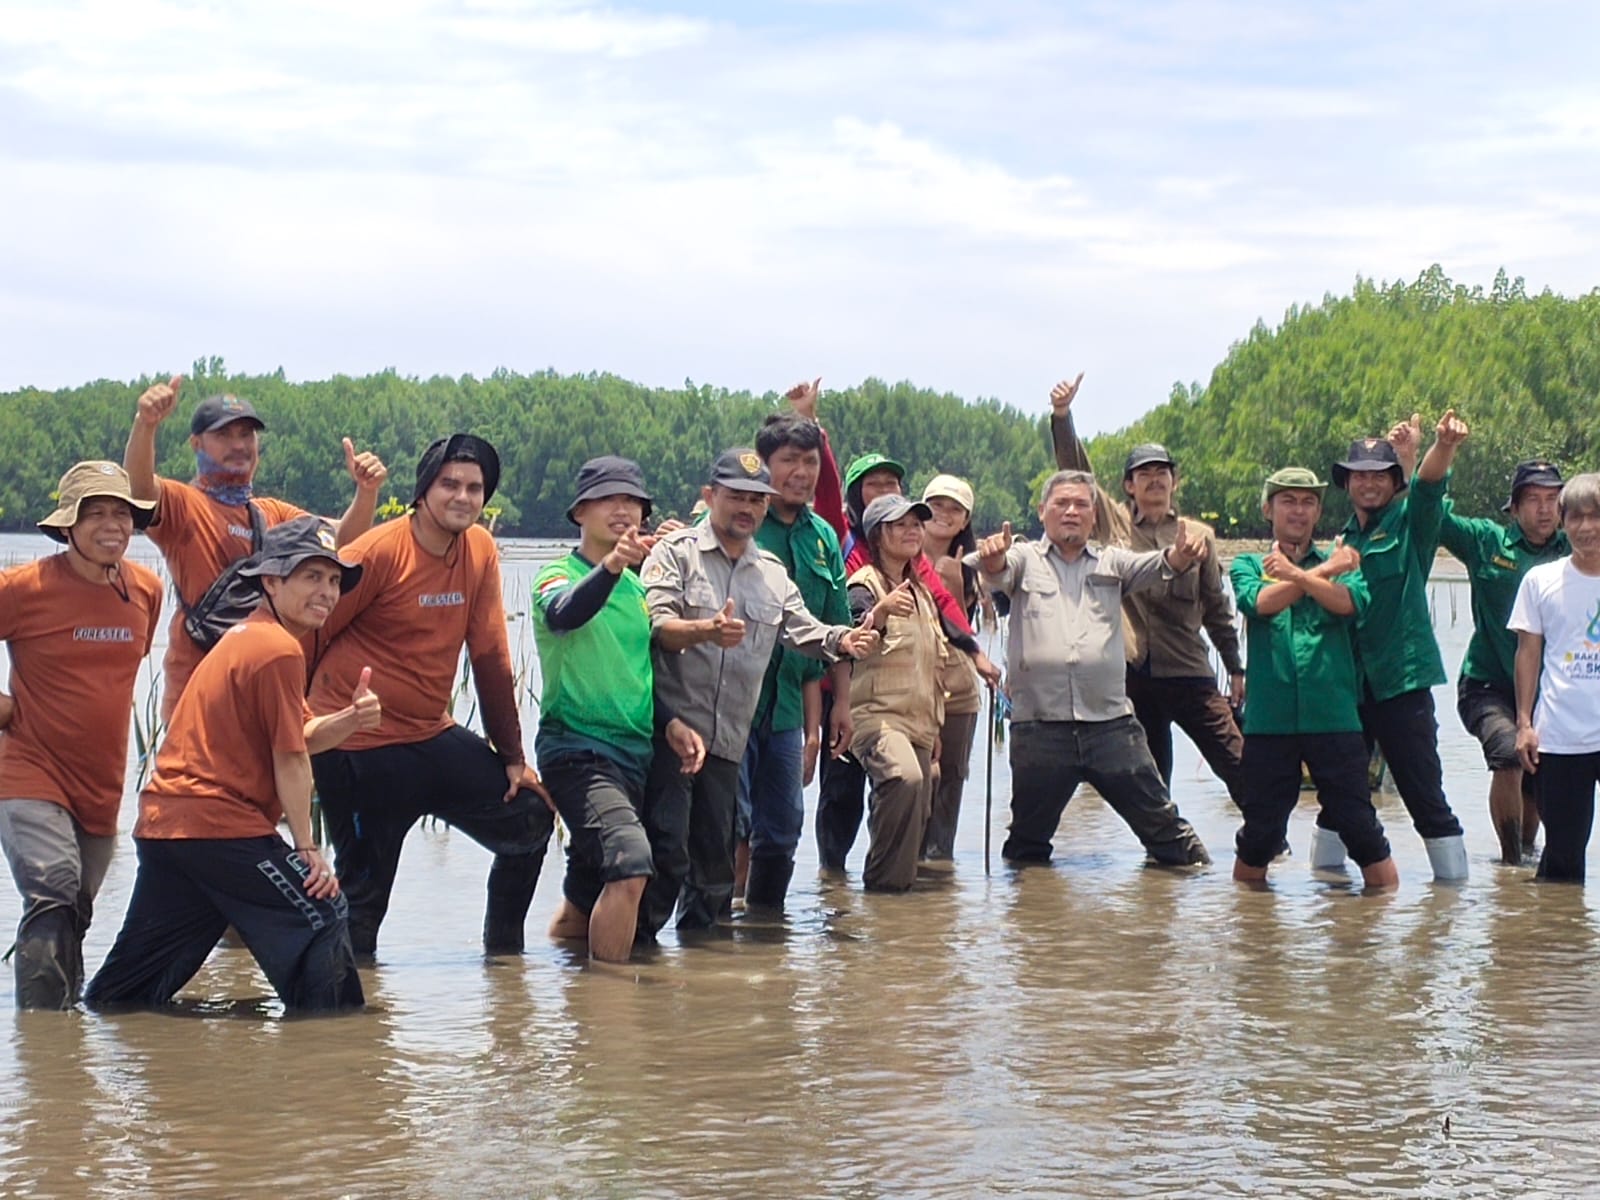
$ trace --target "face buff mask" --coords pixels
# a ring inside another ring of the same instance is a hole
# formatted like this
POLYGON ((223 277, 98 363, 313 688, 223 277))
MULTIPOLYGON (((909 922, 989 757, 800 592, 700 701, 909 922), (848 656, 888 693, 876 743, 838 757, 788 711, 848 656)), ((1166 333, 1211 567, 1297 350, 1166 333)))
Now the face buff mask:
POLYGON ((202 450, 196 450, 196 485, 208 495, 220 503, 231 506, 243 506, 252 496, 252 487, 249 477, 230 471, 202 450))

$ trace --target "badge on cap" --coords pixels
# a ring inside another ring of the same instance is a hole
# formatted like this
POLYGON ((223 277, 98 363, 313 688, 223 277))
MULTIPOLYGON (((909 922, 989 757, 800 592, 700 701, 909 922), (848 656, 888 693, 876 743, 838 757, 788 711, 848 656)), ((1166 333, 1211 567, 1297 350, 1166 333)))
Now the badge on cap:
POLYGON ((112 464, 108 462, 104 462, 99 465, 97 469, 101 474, 109 476, 116 474, 116 467, 112 464))
POLYGON ((1378 444, 1378 439, 1369 437, 1364 443, 1365 447, 1369 450, 1375 449, 1378 444))
POLYGON ((337 545, 333 531, 325 527, 318 529, 317 535, 319 543, 327 550, 331 552, 337 552, 337 545))
POLYGON ((738 460, 741 466, 748 475, 755 476, 760 470, 760 460, 758 454, 751 452, 747 452, 740 455, 738 460))

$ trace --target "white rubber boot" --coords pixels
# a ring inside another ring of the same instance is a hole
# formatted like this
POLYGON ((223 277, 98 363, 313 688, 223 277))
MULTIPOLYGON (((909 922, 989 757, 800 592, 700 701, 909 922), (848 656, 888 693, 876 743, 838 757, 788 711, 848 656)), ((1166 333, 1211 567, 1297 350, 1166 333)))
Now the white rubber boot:
POLYGON ((1463 835, 1454 835, 1439 838, 1423 839, 1436 882, 1464 882, 1468 877, 1469 871, 1468 858, 1463 835))
POLYGON ((1346 857, 1346 849, 1340 836, 1336 832, 1315 825, 1311 849, 1311 867, 1315 870, 1325 870, 1338 871, 1344 869, 1346 857))

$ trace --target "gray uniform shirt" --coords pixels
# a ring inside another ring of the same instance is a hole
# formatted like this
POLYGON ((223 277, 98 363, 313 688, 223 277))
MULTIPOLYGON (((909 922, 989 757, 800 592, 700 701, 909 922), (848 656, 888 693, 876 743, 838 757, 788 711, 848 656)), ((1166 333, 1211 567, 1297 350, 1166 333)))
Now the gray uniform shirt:
POLYGON ((1107 721, 1133 712, 1126 693, 1122 600, 1125 595, 1173 578, 1160 550, 1143 553, 1091 544, 1070 563, 1049 541, 1013 543, 1000 574, 984 573, 985 586, 1011 596, 1007 684, 1015 721, 1107 721))
POLYGON ((656 543, 640 571, 653 630, 669 619, 713 619, 731 596, 736 617, 746 623, 741 644, 726 650, 713 640, 675 652, 664 651, 656 641, 652 649, 655 692, 672 712, 704 737, 708 753, 739 763, 743 758, 763 679, 776 644, 827 662, 837 661, 837 643, 850 627, 824 625, 808 611, 798 589, 777 557, 759 548, 753 539, 738 559, 729 559, 709 522, 666 535, 656 543))

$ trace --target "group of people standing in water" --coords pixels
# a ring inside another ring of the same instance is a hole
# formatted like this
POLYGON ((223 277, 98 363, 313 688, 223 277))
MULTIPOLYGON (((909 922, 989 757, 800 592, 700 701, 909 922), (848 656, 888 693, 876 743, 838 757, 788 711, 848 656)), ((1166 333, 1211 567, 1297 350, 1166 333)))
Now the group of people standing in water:
POLYGON ((1271 550, 1221 563, 1212 529, 1178 514, 1179 463, 1162 445, 1135 446, 1115 490, 1100 486, 1072 421, 1082 375, 1051 390, 1056 465, 1039 496, 1040 541, 974 533, 972 484, 936 473, 914 499, 905 465, 877 451, 858 455, 841 472, 818 415, 819 381, 795 386, 746 447, 715 456, 690 523, 652 521, 656 501, 639 463, 603 455, 578 470, 568 511, 578 545, 537 574, 530 602, 543 688, 530 763, 518 714, 496 542, 479 520, 500 481, 496 448, 469 432, 440 437, 421 454, 406 517, 373 526, 384 462, 343 442, 354 499, 336 524, 253 491, 264 421, 245 398, 212 396, 191 413, 192 482, 156 475, 156 436, 179 402, 179 378, 142 393, 123 461, 75 464, 39 527, 65 551, 0 573, 0 633, 12 655, 11 689, 0 697, 0 841, 25 907, 12 954, 19 1007, 164 1005, 186 984, 231 925, 291 1010, 344 1010, 364 1003, 358 965, 374 957, 407 833, 423 814, 441 818, 492 851, 482 940, 488 953, 517 953, 557 814, 568 831, 562 895, 549 935, 584 940, 593 959, 622 962, 673 921, 681 941, 713 931, 736 910, 782 910, 804 828, 803 788, 821 773, 814 829, 823 872, 840 874, 866 820, 865 888, 896 893, 952 868, 957 820, 986 690, 1010 710, 1011 821, 1002 856, 1016 864, 1047 862, 1063 811, 1080 783, 1092 784, 1159 864, 1190 868, 1211 858, 1171 797, 1173 724, 1190 736, 1241 811, 1233 878, 1258 882, 1285 851, 1288 820, 1308 771, 1321 803, 1310 863, 1330 870, 1352 859, 1371 889, 1399 881, 1371 796, 1367 765, 1379 748, 1439 880, 1466 879, 1464 833, 1444 793, 1432 688, 1446 681, 1425 590, 1440 545, 1467 565, 1475 626, 1458 687, 1460 719, 1483 745, 1502 859, 1519 863, 1544 823, 1540 877, 1581 881, 1600 771, 1600 474, 1564 478, 1549 461, 1517 465, 1502 521, 1455 514, 1446 481, 1469 428, 1447 411, 1425 453, 1419 416, 1357 442, 1328 472, 1354 513, 1330 544, 1315 541, 1327 483, 1310 467, 1280 463, 1262 481, 1271 550), (87 985, 82 942, 115 845, 135 677, 163 608, 162 581, 125 557, 136 530, 162 549, 175 595, 164 672, 165 732, 133 831, 139 865, 121 933, 87 985), (485 734, 466 731, 450 716, 464 648, 485 734), (1005 669, 989 661, 973 632, 982 608, 1009 623, 1005 669), (320 845, 311 811, 316 793, 329 846, 320 845))

